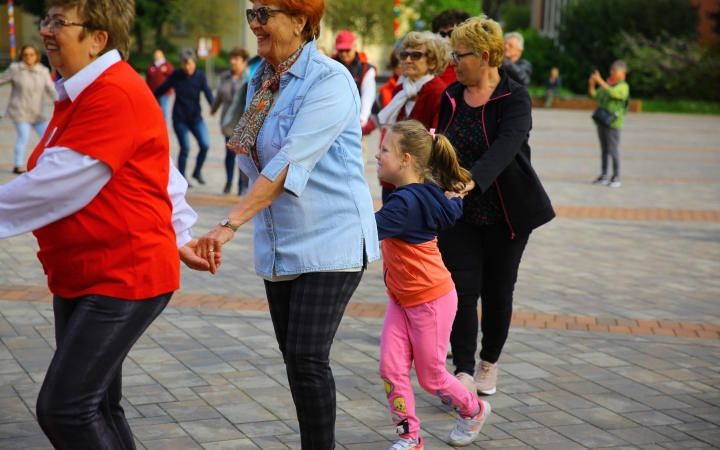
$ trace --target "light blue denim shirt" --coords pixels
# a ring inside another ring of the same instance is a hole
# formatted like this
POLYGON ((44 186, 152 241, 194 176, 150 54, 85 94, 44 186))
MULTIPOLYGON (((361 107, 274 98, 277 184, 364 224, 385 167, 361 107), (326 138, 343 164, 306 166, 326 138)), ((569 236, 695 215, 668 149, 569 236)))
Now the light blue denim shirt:
MULTIPOLYGON (((241 170, 254 182, 261 175, 273 181, 289 166, 284 192, 268 207, 254 217, 254 258, 256 271, 263 276, 272 277, 274 267, 277 276, 360 267, 366 262, 379 259, 378 240, 372 198, 363 174, 364 170, 361 144, 360 101, 356 86, 348 71, 339 63, 319 53, 314 42, 308 42, 292 67, 281 76, 279 94, 257 137, 257 150, 262 169, 260 174, 249 156, 241 154, 238 159, 241 170)), ((263 61, 250 81, 247 98, 248 104, 259 87, 266 62, 263 61)))

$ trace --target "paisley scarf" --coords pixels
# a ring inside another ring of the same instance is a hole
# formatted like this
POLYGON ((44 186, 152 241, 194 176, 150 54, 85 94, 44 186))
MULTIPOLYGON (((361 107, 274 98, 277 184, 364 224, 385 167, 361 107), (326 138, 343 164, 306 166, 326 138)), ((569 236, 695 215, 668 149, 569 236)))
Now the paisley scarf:
POLYGON ((301 54, 305 44, 303 43, 292 55, 278 66, 277 71, 267 62, 262 77, 260 89, 255 93, 247 109, 236 126, 232 137, 226 147, 235 153, 248 155, 252 160, 259 171, 262 171, 257 151, 256 143, 258 134, 274 102, 273 93, 279 89, 281 75, 292 67, 301 54))

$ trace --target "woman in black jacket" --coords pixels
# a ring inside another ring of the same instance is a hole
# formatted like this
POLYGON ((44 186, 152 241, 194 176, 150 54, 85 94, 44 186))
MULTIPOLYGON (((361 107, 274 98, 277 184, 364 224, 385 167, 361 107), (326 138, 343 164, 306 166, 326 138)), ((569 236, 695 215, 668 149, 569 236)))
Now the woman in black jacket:
POLYGON ((531 231, 551 220, 555 215, 548 197, 530 163, 529 132, 532 126, 530 97, 526 89, 514 81, 500 68, 504 52, 503 33, 498 23, 483 16, 470 19, 454 30, 451 40, 453 50, 451 63, 454 67, 458 81, 447 88, 441 101, 438 130, 446 135, 456 149, 460 165, 472 173, 474 183, 468 186, 461 217, 454 227, 438 234, 438 244, 445 264, 453 276, 459 299, 458 308, 450 340, 457 377, 470 389, 488 395, 496 392, 497 362, 507 337, 512 314, 512 299, 520 261, 531 231), (478 329, 477 298, 481 298, 482 314, 481 327, 483 332, 480 362, 475 372, 475 355, 478 329))

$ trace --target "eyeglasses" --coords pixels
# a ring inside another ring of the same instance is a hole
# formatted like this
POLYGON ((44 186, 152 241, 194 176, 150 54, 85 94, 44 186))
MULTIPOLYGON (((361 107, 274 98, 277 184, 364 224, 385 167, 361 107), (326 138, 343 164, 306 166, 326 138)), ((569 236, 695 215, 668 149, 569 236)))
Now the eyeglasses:
POLYGON ((427 54, 428 53, 416 51, 409 52, 407 51, 401 51, 398 55, 401 61, 405 61, 409 55, 413 61, 417 61, 427 54))
POLYGON ((41 32, 47 26, 52 35, 56 35, 59 33, 61 26, 74 26, 87 27, 87 25, 85 24, 78 23, 63 19, 56 18, 50 19, 47 17, 40 22, 40 28, 41 32))
POLYGON ((256 17, 261 26, 267 25, 268 20, 271 16, 271 13, 276 13, 285 11, 282 9, 278 9, 274 10, 267 7, 261 7, 256 10, 252 9, 246 9, 246 17, 249 24, 251 24, 256 17))
POLYGON ((455 64, 459 64, 461 58, 467 56, 475 54, 472 52, 466 52, 468 53, 459 54, 451 53, 451 56, 452 60, 455 64))
POLYGON ((452 29, 446 32, 444 31, 439 31, 438 34, 443 38, 450 38, 454 30, 455 29, 452 29))

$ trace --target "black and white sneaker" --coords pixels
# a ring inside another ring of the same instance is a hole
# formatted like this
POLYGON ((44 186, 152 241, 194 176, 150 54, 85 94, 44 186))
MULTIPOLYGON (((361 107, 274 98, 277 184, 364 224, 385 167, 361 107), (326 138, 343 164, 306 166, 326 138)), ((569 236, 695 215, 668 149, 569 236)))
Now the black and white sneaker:
POLYGON ((594 182, 593 180, 593 184, 597 185, 606 186, 610 184, 610 182, 607 177, 606 175, 600 175, 594 182))
POLYGON ((621 183, 618 176, 613 176, 608 184, 608 186, 613 187, 620 187, 621 185, 621 183))

